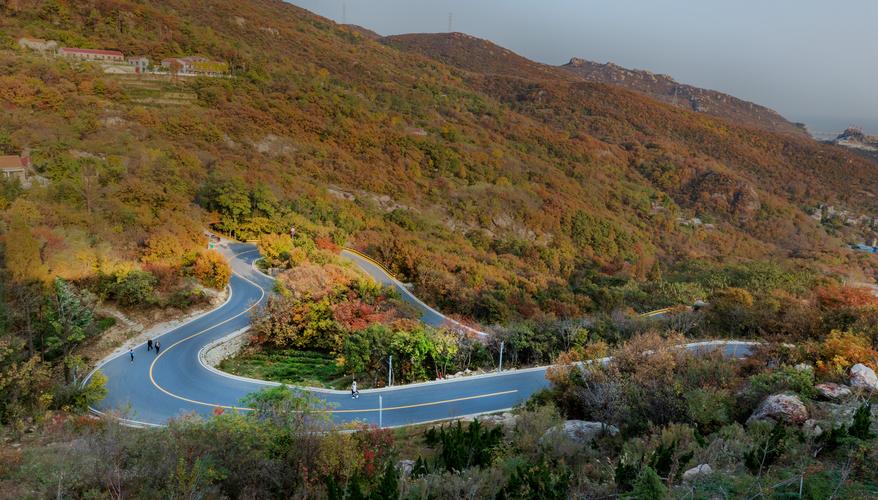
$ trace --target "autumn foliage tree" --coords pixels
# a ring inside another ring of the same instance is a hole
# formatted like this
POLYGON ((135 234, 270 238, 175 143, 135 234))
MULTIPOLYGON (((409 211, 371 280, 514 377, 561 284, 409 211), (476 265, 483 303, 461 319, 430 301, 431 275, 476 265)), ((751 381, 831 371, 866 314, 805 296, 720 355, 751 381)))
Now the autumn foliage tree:
POLYGON ((228 284, 230 280, 232 271, 229 264, 223 255, 214 250, 207 250, 199 253, 195 260, 192 270, 193 275, 204 285, 219 290, 224 289, 228 284))

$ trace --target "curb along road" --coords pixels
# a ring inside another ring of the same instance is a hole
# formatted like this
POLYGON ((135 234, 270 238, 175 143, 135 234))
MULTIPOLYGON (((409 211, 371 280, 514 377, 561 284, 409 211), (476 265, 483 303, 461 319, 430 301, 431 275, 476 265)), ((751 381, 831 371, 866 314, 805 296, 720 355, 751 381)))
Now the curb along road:
MULTIPOLYGON (((219 307, 159 336, 164 347, 160 355, 147 351, 144 344, 134 347, 135 358, 132 363, 125 352, 106 359, 98 367, 107 377, 107 396, 92 408, 94 413, 120 412, 122 423, 134 426, 162 426, 173 418, 192 413, 209 416, 221 411, 250 411, 240 401, 249 394, 279 384, 231 375, 209 366, 201 359, 206 350, 242 333, 250 326, 250 310, 260 306, 273 286, 273 280, 252 266, 258 255, 254 245, 226 241, 219 247, 229 260, 233 270, 228 300, 219 307)), ((315 388, 301 388, 324 400, 336 423, 359 421, 377 425, 380 419, 386 428, 431 422, 508 410, 523 402, 533 393, 549 385, 545 377, 546 367, 533 368, 362 391, 359 399, 351 399, 349 392, 315 388), (379 395, 384 409, 379 417, 379 395)), ((378 281, 398 288, 404 298, 420 310, 426 323, 439 326, 458 325, 479 334, 484 334, 447 318, 418 299, 377 263, 358 253, 345 250, 341 253, 378 281)), ((684 345, 689 350, 720 349, 728 356, 747 356, 754 342, 717 341, 684 345)))

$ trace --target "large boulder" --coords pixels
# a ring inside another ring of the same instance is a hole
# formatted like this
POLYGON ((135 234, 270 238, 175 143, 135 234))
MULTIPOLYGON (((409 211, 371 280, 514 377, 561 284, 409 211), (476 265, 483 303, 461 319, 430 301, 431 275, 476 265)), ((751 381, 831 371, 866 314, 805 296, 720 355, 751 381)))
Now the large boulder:
POLYGON ((878 377, 872 369, 862 364, 854 364, 850 370, 850 385, 855 388, 862 389, 867 391, 878 392, 878 377))
POLYGON ((815 388, 820 396, 827 400, 836 401, 841 401, 846 399, 852 395, 851 391, 847 386, 829 382, 831 383, 823 383, 815 385, 815 388))
POLYGON ((799 425, 803 424, 809 417, 807 408, 797 395, 789 393, 782 393, 769 396, 764 400, 750 417, 747 422, 763 420, 772 420, 776 422, 782 422, 799 425))
POLYGON ((712 474, 713 470, 709 464, 701 464, 685 471, 682 476, 683 481, 687 482, 691 482, 709 475, 712 474))
POLYGON ((572 441, 583 445, 590 444, 595 438, 604 433, 614 435, 618 433, 619 429, 612 425, 596 422, 577 420, 568 420, 563 423, 549 429, 545 432, 540 441, 542 443, 554 437, 563 436, 572 441))
POLYGON ((404 476, 410 476, 414 468, 416 462, 414 460, 407 459, 401 460, 397 463, 397 470, 401 471, 404 476))

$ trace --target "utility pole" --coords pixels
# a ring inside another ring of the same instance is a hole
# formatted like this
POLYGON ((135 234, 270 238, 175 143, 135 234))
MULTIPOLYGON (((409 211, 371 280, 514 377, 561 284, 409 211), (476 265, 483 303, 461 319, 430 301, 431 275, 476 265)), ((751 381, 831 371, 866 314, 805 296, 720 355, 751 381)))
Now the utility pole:
POLYGON ((448 14, 448 31, 449 33, 452 32, 452 28, 453 14, 454 13, 450 12, 448 14))
POLYGON ((502 371, 503 355, 504 347, 504 343, 505 342, 501 341, 500 348, 499 367, 498 371, 502 371))
POLYGON ((343 2, 342 5, 342 24, 347 24, 346 17, 346 2, 343 2))
POLYGON ((388 362, 389 366, 388 371, 388 386, 392 386, 392 356, 391 354, 388 358, 388 362))

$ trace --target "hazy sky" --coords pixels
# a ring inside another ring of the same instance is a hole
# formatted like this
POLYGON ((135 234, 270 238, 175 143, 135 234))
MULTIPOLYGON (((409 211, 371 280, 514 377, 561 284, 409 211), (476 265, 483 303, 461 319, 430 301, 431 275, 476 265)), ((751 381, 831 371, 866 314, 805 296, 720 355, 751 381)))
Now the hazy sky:
POLYGON ((447 32, 449 16, 452 12, 452 29, 485 38, 536 61, 561 65, 574 56, 600 62, 612 61, 622 66, 668 74, 681 82, 726 92, 773 108, 791 120, 805 122, 813 132, 839 132, 848 125, 858 125, 873 133, 878 133, 878 0, 401 0, 291 0, 295 4, 337 21, 361 25, 383 35, 416 32, 447 32))

